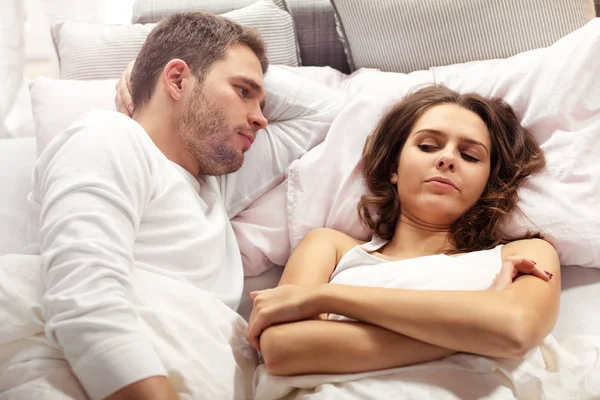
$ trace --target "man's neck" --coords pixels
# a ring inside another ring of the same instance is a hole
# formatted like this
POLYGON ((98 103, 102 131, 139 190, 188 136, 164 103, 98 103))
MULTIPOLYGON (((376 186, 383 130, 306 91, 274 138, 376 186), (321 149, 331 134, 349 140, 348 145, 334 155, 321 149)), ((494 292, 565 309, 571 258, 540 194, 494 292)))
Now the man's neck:
POLYGON ((194 176, 198 175, 197 167, 189 155, 184 146, 179 135, 174 130, 173 118, 172 113, 166 110, 159 110, 151 104, 140 110, 133 113, 132 119, 139 123, 146 132, 157 147, 168 159, 190 172, 194 176))

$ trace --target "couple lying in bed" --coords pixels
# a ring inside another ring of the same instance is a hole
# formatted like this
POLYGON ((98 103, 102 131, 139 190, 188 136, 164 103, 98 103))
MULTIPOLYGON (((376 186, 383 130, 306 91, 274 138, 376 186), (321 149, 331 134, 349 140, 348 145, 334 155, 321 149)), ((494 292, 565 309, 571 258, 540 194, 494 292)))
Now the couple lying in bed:
MULTIPOLYGON (((247 336, 274 375, 357 372, 420 363, 463 351, 493 357, 521 357, 549 333, 557 317, 560 287, 559 261, 555 250, 542 239, 507 240, 497 228, 499 220, 516 207, 518 182, 544 166, 543 153, 509 107, 501 101, 433 86, 411 93, 386 114, 365 144, 362 166, 369 191, 358 204, 358 213, 374 232, 373 240, 365 244, 334 230, 320 229, 308 234, 293 253, 277 288, 252 293, 254 304, 247 336), (451 279, 465 290, 403 290, 405 275, 427 280, 451 279)), ((62 349, 75 374, 91 398, 171 399, 178 398, 149 339, 145 337, 128 298, 134 269, 142 269, 210 291, 235 310, 242 292, 243 269, 224 200, 235 180, 231 173, 241 168, 244 155, 267 122, 261 111, 264 102, 263 75, 267 68, 264 45, 257 33, 210 14, 188 13, 165 19, 149 36, 136 61, 118 84, 117 107, 122 113, 91 111, 51 143, 37 162, 31 199, 40 238, 32 243, 43 256, 46 328, 49 339, 62 349)))

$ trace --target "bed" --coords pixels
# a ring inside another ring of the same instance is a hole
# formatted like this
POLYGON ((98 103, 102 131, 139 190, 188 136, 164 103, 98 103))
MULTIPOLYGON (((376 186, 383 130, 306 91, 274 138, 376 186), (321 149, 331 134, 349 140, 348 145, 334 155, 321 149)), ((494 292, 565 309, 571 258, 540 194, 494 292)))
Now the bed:
MULTIPOLYGON (((178 2, 139 0, 134 3, 131 26, 61 20, 52 22, 52 36, 61 67, 60 79, 40 78, 29 84, 30 116, 36 127, 35 136, 0 140, 0 320, 9 321, 0 331, 0 399, 83 399, 88 398, 65 364, 26 364, 30 358, 55 359, 58 353, 44 344, 38 259, 20 254, 27 243, 27 207, 31 170, 37 156, 52 137, 90 107, 113 109, 114 81, 136 53, 155 22, 169 13, 201 8, 220 13, 260 29, 267 41, 278 37, 269 48, 274 74, 316 85, 339 105, 339 113, 329 121, 327 136, 310 143, 282 176, 241 202, 232 220, 244 261, 245 277, 244 293, 237 314, 198 307, 173 296, 179 288, 163 288, 159 298, 181 313, 174 316, 149 312, 146 321, 170 366, 183 362, 180 353, 198 354, 193 342, 183 334, 176 345, 158 334, 154 322, 180 324, 184 310, 228 326, 228 340, 243 339, 244 327, 252 306, 248 292, 276 286, 290 251, 308 230, 325 225, 362 238, 368 235, 352 214, 362 189, 355 167, 365 138, 383 110, 416 85, 440 82, 460 91, 473 91, 505 98, 542 143, 551 167, 520 190, 522 214, 516 214, 504 226, 517 234, 533 226, 540 229, 558 250, 563 264, 560 315, 549 342, 523 366, 494 364, 483 367, 479 360, 464 358, 451 361, 476 374, 487 368, 531 372, 528 383, 494 391, 498 381, 464 392, 474 375, 454 376, 464 389, 420 370, 393 370, 367 375, 278 379, 268 375, 255 356, 247 356, 247 343, 238 347, 234 356, 243 371, 257 372, 222 377, 237 382, 231 389, 200 379, 201 373, 216 367, 208 361, 185 364, 199 372, 188 376, 182 367, 173 367, 173 378, 180 386, 181 398, 310 398, 383 398, 400 390, 406 398, 532 398, 600 398, 600 217, 600 163, 595 157, 600 148, 600 88, 590 71, 600 70, 600 24, 591 1, 510 2, 506 8, 478 9, 477 2, 469 2, 472 12, 459 30, 452 26, 465 17, 457 7, 436 1, 431 8, 381 2, 370 11, 352 1, 304 0, 182 1, 178 2), (468 23, 486 30, 471 46, 447 48, 448 41, 465 44, 468 23), (329 171, 329 175, 316 180, 314 171, 329 171), (524 40, 500 42, 499 37, 520 37, 524 40), (372 26, 387 28, 365 35, 372 26), (368 41, 375 36, 386 46, 368 41), (388 19, 379 20, 385 7, 388 19), (567 377, 574 385, 561 384, 567 377), (355 132, 349 139, 344 132, 355 132)), ((272 110, 312 98, 287 93, 268 80, 266 89, 276 100, 266 108, 272 110)), ((295 126, 293 121, 275 118, 273 123, 284 132, 295 126)), ((213 340, 212 332, 199 322, 188 326, 213 340)), ((215 352, 215 356, 225 370, 230 356, 215 352)), ((160 285, 140 276, 147 289, 160 285)))

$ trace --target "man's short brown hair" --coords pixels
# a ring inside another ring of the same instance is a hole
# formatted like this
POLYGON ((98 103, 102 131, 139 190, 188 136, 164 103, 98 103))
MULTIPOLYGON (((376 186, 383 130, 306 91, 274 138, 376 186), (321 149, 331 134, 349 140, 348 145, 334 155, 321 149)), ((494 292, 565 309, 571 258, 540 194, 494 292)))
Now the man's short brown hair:
POLYGON ((135 62, 131 78, 133 104, 136 108, 141 106, 150 100, 158 79, 163 69, 171 59, 180 59, 184 61, 195 75, 199 82, 203 81, 215 62, 224 58, 229 47, 236 44, 242 44, 248 46, 256 55, 259 60, 264 75, 268 67, 265 45, 260 35, 256 30, 244 27, 226 18, 203 12, 189 12, 175 14, 161 21, 152 31, 147 38, 135 62))

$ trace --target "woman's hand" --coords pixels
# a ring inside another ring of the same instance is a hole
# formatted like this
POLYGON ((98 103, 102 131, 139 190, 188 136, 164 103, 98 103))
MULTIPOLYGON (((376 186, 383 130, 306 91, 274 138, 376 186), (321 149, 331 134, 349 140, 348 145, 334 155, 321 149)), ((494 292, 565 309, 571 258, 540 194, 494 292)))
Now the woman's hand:
POLYGON ((133 102, 131 94, 131 75, 135 61, 131 61, 121 76, 119 80, 115 85, 116 95, 114 100, 117 111, 118 111, 128 116, 132 116, 134 108, 133 107, 133 102))
POLYGON ((254 301, 254 307, 249 319, 248 336, 248 340, 254 348, 260 351, 260 343, 259 339, 262 332, 271 325, 287 322, 293 322, 307 319, 315 317, 319 312, 315 304, 316 292, 315 286, 300 286, 288 284, 271 289, 249 293, 254 301))
POLYGON ((515 279, 523 275, 531 275, 539 278, 545 281, 547 281, 552 278, 552 274, 540 269, 533 260, 518 256, 510 256, 505 259, 500 271, 496 276, 492 284, 487 290, 495 290, 500 291, 505 289, 510 286, 515 279))

